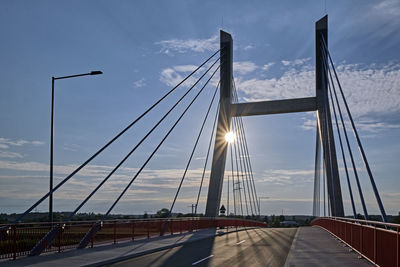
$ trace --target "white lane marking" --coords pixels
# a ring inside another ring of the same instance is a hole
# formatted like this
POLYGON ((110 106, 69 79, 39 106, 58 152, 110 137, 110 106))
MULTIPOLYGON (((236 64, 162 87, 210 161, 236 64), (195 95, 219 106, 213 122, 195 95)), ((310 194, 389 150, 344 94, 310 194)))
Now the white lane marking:
POLYGON ((211 255, 207 257, 193 263, 192 262, 192 266, 202 262, 214 256, 215 255, 211 255))
POLYGON ((247 240, 243 240, 237 243, 236 244, 238 245, 243 243, 247 240))

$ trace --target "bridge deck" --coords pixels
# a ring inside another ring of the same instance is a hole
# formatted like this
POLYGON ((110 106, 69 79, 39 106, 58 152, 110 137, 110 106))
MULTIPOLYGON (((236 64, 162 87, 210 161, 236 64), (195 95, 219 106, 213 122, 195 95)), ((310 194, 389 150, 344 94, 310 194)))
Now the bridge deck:
MULTIPOLYGON (((61 267, 78 266, 101 266, 108 263, 134 257, 140 255, 146 254, 160 250, 169 248, 215 236, 228 231, 226 230, 204 229, 192 232, 188 232, 181 234, 167 235, 163 237, 153 237, 149 239, 136 240, 135 242, 129 241, 120 242, 116 244, 106 244, 92 248, 88 248, 80 250, 74 249, 60 253, 46 253, 39 256, 31 257, 22 257, 15 260, 4 260, 0 261, 0 266, 28 266, 32 267, 55 266, 61 267)), ((228 232, 235 231, 236 228, 230 228, 228 232)))
POLYGON ((175 266, 179 261, 180 265, 189 266, 193 264, 200 266, 317 266, 373 266, 367 260, 358 258, 358 253, 349 252, 349 249, 324 230, 318 227, 301 227, 299 228, 262 228, 234 233, 235 228, 231 228, 228 235, 219 236, 219 233, 226 233, 226 230, 205 229, 195 232, 140 240, 133 242, 128 241, 114 245, 105 245, 89 249, 68 251, 61 253, 50 253, 35 257, 26 257, 11 261, 0 261, 0 265, 5 266, 99 266, 107 265, 124 266, 145 266, 149 265, 156 266, 175 266))
POLYGON ((330 266, 334 267, 343 266, 373 266, 371 263, 364 259, 358 258, 358 254, 352 251, 346 246, 322 228, 318 227, 300 227, 292 244, 291 249, 286 261, 285 267, 299 266, 330 266))

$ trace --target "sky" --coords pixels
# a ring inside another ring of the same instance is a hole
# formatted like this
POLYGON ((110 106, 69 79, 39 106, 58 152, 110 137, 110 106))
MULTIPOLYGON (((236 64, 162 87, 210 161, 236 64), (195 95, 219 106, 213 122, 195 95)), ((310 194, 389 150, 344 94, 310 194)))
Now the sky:
MULTIPOLYGON (((400 19, 400 2, 395 0, 313 1, 283 1, 0 1, 0 213, 23 212, 49 190, 49 159, 51 78, 100 70, 105 74, 55 81, 54 150, 55 184, 59 182, 207 58, 219 49, 219 30, 228 31, 233 37, 234 76, 240 102, 315 96, 314 55, 314 23, 328 13, 329 47, 360 135, 387 214, 398 214, 400 205, 400 183, 398 179, 400 152, 400 19)), ((316 112, 305 113, 243 117, 258 196, 269 198, 261 200, 261 214, 312 214, 316 112)), ((218 76, 205 90, 115 208, 113 213, 135 214, 152 213, 164 207, 169 209, 217 82, 218 76)), ((54 206, 55 211, 72 211, 146 133, 190 86, 190 79, 161 104, 55 193, 54 206)), ((190 101, 185 99, 80 211, 82 212, 105 212, 190 101)), ((197 193, 216 108, 214 104, 180 193, 174 211, 188 213, 197 193)), ((379 212, 370 184, 354 141, 351 137, 369 214, 379 212)), ((351 207, 343 169, 343 161, 339 159, 345 214, 351 216, 351 207)), ((208 182, 207 174, 199 205, 199 211, 204 212, 208 182)), ((357 212, 362 212, 353 176, 351 177, 357 212)), ((47 200, 34 210, 43 212, 49 209, 47 200)), ((221 203, 226 205, 226 187, 224 183, 221 203)), ((229 160, 225 171, 230 173, 229 160)))

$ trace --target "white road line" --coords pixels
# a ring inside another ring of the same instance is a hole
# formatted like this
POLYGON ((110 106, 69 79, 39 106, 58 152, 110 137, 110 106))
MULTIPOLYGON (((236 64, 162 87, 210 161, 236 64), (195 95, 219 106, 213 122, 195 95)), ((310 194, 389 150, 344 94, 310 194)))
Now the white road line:
POLYGON ((237 243, 236 244, 238 245, 243 243, 247 240, 243 240, 237 243))
POLYGON ((192 266, 202 262, 214 256, 215 255, 211 255, 207 257, 193 263, 192 262, 192 266))

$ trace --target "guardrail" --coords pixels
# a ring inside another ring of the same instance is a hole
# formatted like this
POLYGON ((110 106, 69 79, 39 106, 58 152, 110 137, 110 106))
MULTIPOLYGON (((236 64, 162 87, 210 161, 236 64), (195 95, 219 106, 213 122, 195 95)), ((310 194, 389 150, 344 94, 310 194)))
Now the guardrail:
POLYGON ((320 218, 314 219, 311 223, 312 226, 319 226, 325 229, 340 239, 357 252, 373 264, 384 267, 389 266, 395 266, 399 267, 400 236, 399 235, 400 225, 373 221, 351 219, 335 217, 331 217, 327 218, 320 218))
MULTIPOLYGON (((190 218, 158 219, 118 220, 109 220, 101 222, 101 229, 90 241, 90 248, 96 244, 109 243, 115 243, 123 241, 142 239, 149 238, 155 236, 187 232, 195 230, 210 228, 233 227, 265 227, 268 225, 257 221, 229 218, 205 218, 194 217, 190 218), (162 228, 166 225, 166 229, 162 228)), ((61 252, 68 249, 76 248, 80 241, 85 235, 98 221, 85 221, 83 222, 71 222, 65 223, 61 222, 50 224, 52 223, 23 223, 10 226, 6 225, 0 225, 0 259, 5 259, 10 258, 15 259, 18 257, 27 255, 32 248, 55 226, 59 227, 58 235, 51 244, 46 245, 44 252, 61 252)))

